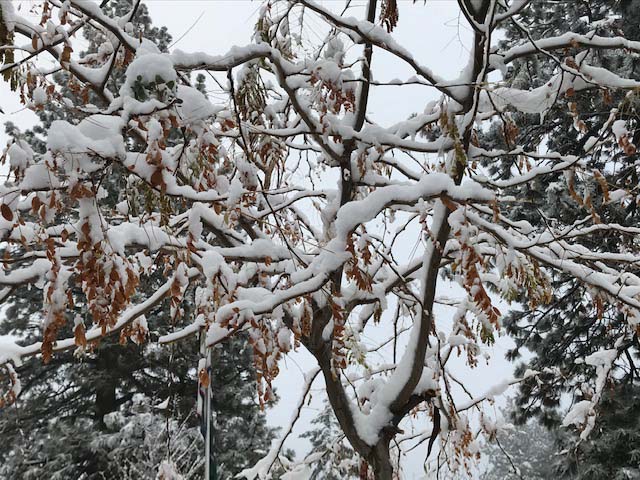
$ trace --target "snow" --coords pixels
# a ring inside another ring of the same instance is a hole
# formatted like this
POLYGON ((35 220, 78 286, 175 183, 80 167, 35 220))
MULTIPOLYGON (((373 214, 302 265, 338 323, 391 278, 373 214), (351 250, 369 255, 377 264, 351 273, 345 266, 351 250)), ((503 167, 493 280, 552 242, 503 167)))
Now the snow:
POLYGON ((11 168, 21 170, 21 171, 27 168, 33 157, 33 154, 30 148, 26 152, 18 142, 13 142, 9 147, 7 151, 9 158, 11 168))
POLYGON ((490 388, 485 395, 489 398, 493 398, 502 394, 507 391, 507 390, 510 386, 510 382, 508 381, 503 381, 499 383, 498 383, 490 388))
POLYGON ((566 415, 562 422, 562 426, 567 427, 571 425, 579 426, 585 424, 588 417, 593 415, 593 402, 586 400, 582 400, 574 405, 566 415))
POLYGON ((291 342, 292 337, 292 333, 286 326, 278 330, 277 337, 278 345, 281 351, 286 352, 290 351, 292 347, 291 342))
POLYGON ((280 477, 283 480, 306 480, 310 479, 313 472, 313 469, 307 465, 301 465, 297 467, 296 466, 295 470, 285 473, 280 477))
POLYGON ((628 135, 630 133, 629 132, 626 127, 626 121, 622 120, 617 120, 613 122, 611 129, 615 136, 618 141, 623 137, 628 135))
MULTIPOLYGON (((527 54, 536 52, 539 49, 551 49, 567 47, 577 44, 591 45, 604 48, 622 48, 631 49, 636 51, 640 49, 640 42, 629 40, 622 37, 604 37, 596 35, 592 32, 587 35, 583 35, 572 32, 567 32, 557 36, 539 39, 535 41, 535 45, 528 43, 513 47, 502 53, 502 57, 500 61, 504 63, 509 63, 514 59, 518 58, 527 54)), ((494 54, 491 59, 499 56, 494 54)))
POLYGON ((509 106, 513 107, 524 113, 535 113, 544 114, 555 104, 558 99, 570 89, 577 91, 592 88, 594 82, 603 87, 618 88, 640 88, 640 81, 623 78, 603 68, 592 66, 585 62, 586 52, 581 52, 576 58, 576 63, 580 64, 580 69, 577 75, 567 75, 565 70, 559 72, 540 87, 530 90, 525 90, 507 87, 496 87, 482 92, 480 99, 480 105, 481 111, 493 111, 495 107, 501 110, 509 106))
POLYGON ((178 469, 172 462, 165 460, 160 464, 156 478, 156 480, 182 480, 184 477, 180 474, 178 469))
MULTIPOLYGON (((258 259, 266 257, 270 257, 273 261, 277 261, 287 259, 291 259, 292 255, 290 249, 283 245, 280 245, 268 239, 258 238, 247 245, 236 247, 221 247, 214 249, 226 258, 243 258, 248 260, 253 259, 258 259)), ((296 253, 304 257, 308 256, 301 251, 296 253)))
POLYGON ((24 191, 46 189, 59 187, 61 184, 57 177, 51 175, 48 166, 42 163, 37 163, 28 167, 24 173, 24 177, 19 187, 24 191))
POLYGON ((150 223, 140 225, 124 222, 119 225, 111 226, 107 231, 106 235, 114 251, 124 256, 126 246, 136 245, 148 247, 151 252, 154 252, 166 245, 183 245, 183 242, 174 241, 163 229, 150 223))
POLYGON ((156 142, 162 140, 163 136, 163 129, 161 124, 158 119, 151 117, 146 125, 147 131, 147 140, 148 144, 152 145, 156 142))
MULTIPOLYGON (((207 345, 213 345, 218 343, 229 336, 233 332, 228 329, 223 327, 216 323, 213 323, 209 328, 207 332, 207 345)), ((166 342, 170 341, 170 337, 166 336, 162 341, 166 342)))
POLYGON ((250 45, 241 47, 235 46, 230 49, 226 54, 214 56, 203 52, 184 52, 178 49, 174 50, 168 58, 176 68, 185 69, 198 69, 206 66, 211 70, 226 71, 231 66, 239 65, 252 59, 267 56, 274 53, 270 46, 265 43, 250 45))
POLYGON ((467 200, 471 199, 483 201, 491 201, 494 197, 494 193, 489 190, 483 188, 480 184, 470 181, 461 186, 456 185, 451 177, 443 173, 430 173, 423 176, 418 182, 410 184, 391 185, 377 189, 362 200, 349 202, 338 211, 335 222, 336 234, 338 238, 344 238, 358 223, 366 223, 374 218, 387 207, 399 203, 409 203, 442 195, 446 195, 454 200, 467 200))
POLYGON ((228 206, 233 208, 238 204, 242 195, 246 192, 239 178, 235 177, 230 184, 228 192, 227 205, 228 206))
POLYGON ((165 54, 149 52, 139 48, 135 59, 128 67, 126 73, 126 79, 120 91, 120 95, 124 97, 129 96, 136 96, 133 89, 135 82, 139 81, 145 84, 156 82, 160 78, 165 85, 172 81, 175 84, 177 80, 177 75, 172 62, 165 54))
POLYGON ((183 120, 188 123, 204 120, 208 117, 212 116, 221 111, 222 107, 214 105, 206 99, 204 95, 194 88, 181 85, 177 87, 176 98, 182 101, 177 107, 177 111, 183 120))
POLYGON ((598 142, 598 138, 594 136, 593 136, 588 138, 588 139, 585 143, 583 149, 586 152, 588 152, 593 149, 593 148, 598 142))
POLYGON ((36 87, 33 92, 33 101, 36 106, 41 106, 47 103, 48 99, 48 97, 43 87, 36 87))
MULTIPOLYGON (((75 126, 65 121, 57 120, 52 123, 48 131, 47 146, 51 151, 60 153, 64 155, 83 154, 89 155, 94 154, 104 158, 116 157, 125 158, 125 147, 121 131, 125 125, 120 117, 104 115, 91 115, 75 126)), ((90 173, 101 167, 99 163, 85 162, 80 163, 85 172, 90 173)))
POLYGON ((617 358, 618 354, 617 349, 609 349, 607 350, 601 350, 590 355, 584 358, 584 362, 589 365, 597 367, 601 367, 610 366, 613 361, 617 358))
POLYGON ((3 365, 10 361, 15 365, 18 366, 22 365, 22 357, 24 354, 26 349, 16 343, 16 338, 12 336, 0 335, 0 365, 3 365))
POLYGON ((448 339, 448 343, 453 347, 460 346, 467 344, 469 341, 469 339, 463 335, 456 334, 458 335, 450 335, 448 339))
POLYGON ((235 288, 234 274, 230 267, 226 263, 224 258, 221 254, 214 250, 209 250, 204 252, 201 259, 201 263, 205 277, 209 280, 212 280, 215 275, 222 274, 228 283, 227 286, 230 290, 234 290, 235 288))
POLYGON ((169 406, 170 397, 167 397, 165 400, 158 404, 153 406, 154 409, 159 410, 166 410, 170 407, 169 406))
POLYGON ((4 24, 9 32, 13 32, 15 28, 16 21, 19 21, 15 13, 14 6, 13 4, 14 0, 0 0, 0 9, 2 12, 2 17, 4 24))
POLYGON ((8 274, 0 273, 0 285, 17 285, 43 278, 48 274, 51 268, 51 264, 49 260, 45 259, 36 259, 30 266, 10 271, 8 274))

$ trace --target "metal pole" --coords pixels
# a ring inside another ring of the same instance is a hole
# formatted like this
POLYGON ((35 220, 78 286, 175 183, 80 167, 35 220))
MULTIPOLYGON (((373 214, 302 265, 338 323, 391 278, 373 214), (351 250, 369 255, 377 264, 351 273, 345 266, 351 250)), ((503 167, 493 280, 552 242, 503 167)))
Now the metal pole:
POLYGON ((213 432, 214 428, 213 421, 214 423, 214 414, 211 407, 212 393, 212 381, 213 381, 211 357, 211 348, 207 348, 207 372, 209 376, 209 382, 207 388, 206 403, 207 401, 207 427, 206 450, 206 462, 209 470, 208 474, 205 478, 208 480, 217 480, 217 471, 214 452, 212 447, 214 438, 213 432))
POLYGON ((206 389, 205 405, 204 412, 206 416, 204 420, 206 423, 205 446, 205 480, 212 480, 211 473, 211 425, 210 402, 210 378, 209 380, 209 384, 206 389))
POLYGON ((212 383, 213 379, 212 370, 212 355, 211 348, 206 347, 206 332, 202 330, 200 340, 200 351, 202 356, 199 364, 198 373, 200 377, 200 370, 204 369, 208 378, 206 387, 199 381, 198 395, 199 411, 201 418, 201 432, 205 441, 205 471, 204 480, 217 480, 217 467, 215 459, 214 446, 214 413, 212 409, 212 383))

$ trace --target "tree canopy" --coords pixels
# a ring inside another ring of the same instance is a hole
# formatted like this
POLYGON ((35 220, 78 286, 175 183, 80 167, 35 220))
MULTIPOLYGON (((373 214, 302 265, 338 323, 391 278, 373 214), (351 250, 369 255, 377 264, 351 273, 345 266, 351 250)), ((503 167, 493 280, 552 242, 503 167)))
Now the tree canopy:
POLYGON ((586 19, 547 27, 541 20, 556 3, 519 0, 458 0, 461 21, 472 33, 467 62, 457 78, 446 78, 420 61, 420 52, 406 49, 395 34, 405 7, 395 0, 369 0, 354 18, 339 7, 309 0, 270 0, 262 4, 252 44, 225 52, 185 52, 154 43, 130 21, 141 2, 116 15, 87 0, 44 0, 36 24, 7 1, 1 0, 2 72, 27 107, 37 110, 52 101, 82 117, 54 119, 42 135, 42 153, 17 140, 4 152, 11 174, 0 188, 0 237, 8 245, 0 278, 3 300, 37 287, 42 293, 42 340, 26 346, 3 339, 0 358, 8 377, 2 404, 12 403, 21 388, 15 366, 36 355, 51 363, 59 351, 92 352, 106 335, 148 341, 149 313, 166 301, 172 331, 156 339, 160 346, 191 341, 205 331, 208 347, 226 348, 235 336, 252 347, 259 402, 270 402, 282 359, 293 349, 307 349, 317 365, 306 374, 297 411, 264 458, 241 474, 246 478, 266 477, 278 462, 293 475, 313 472, 321 454, 290 463, 279 456, 316 379, 320 378, 342 433, 361 460, 360 475, 388 480, 401 473, 403 453, 424 444, 425 470, 468 470, 481 453, 480 435, 493 436, 499 427, 483 408, 513 383, 540 389, 554 402, 564 372, 551 366, 524 370, 475 398, 449 367, 458 355, 479 372, 504 320, 496 301, 515 302, 540 316, 569 299, 592 311, 610 340, 577 354, 581 367, 569 383, 580 391, 562 423, 579 431, 579 442, 592 435, 599 406, 640 326, 639 229, 628 214, 638 204, 636 109, 640 84, 625 59, 640 54, 640 42, 625 37, 614 16, 598 18, 597 1, 586 19), (368 111, 373 91, 383 87, 438 92, 439 100, 417 105, 418 113, 382 125, 368 111), (377 56, 384 54, 415 73, 409 78, 381 82, 373 74, 377 56), (76 31, 95 28, 100 34, 95 53, 77 56, 76 31), (213 102, 191 83, 194 72, 206 73, 222 95, 213 102), (50 78, 59 71, 66 71, 68 94, 50 78), (572 130, 570 142, 556 142, 553 128, 572 130), (53 68, 36 68, 43 58, 54 59, 53 68), (118 68, 125 72, 121 86, 112 80, 118 68), (521 32, 502 41, 501 29, 521 32), (159 276, 163 281, 151 290, 144 286, 159 276), (435 305, 446 307, 447 315, 435 314, 435 305))
MULTIPOLYGON (((201 355, 198 343, 188 342, 158 349, 154 340, 177 327, 169 319, 165 305, 161 304, 147 314, 150 342, 143 337, 126 338, 115 335, 106 337, 90 351, 78 356, 72 351, 60 352, 50 363, 27 362, 16 369, 22 386, 15 408, 0 409, 0 434, 6 445, 0 452, 0 478, 36 479, 46 477, 54 479, 154 478, 162 462, 171 463, 184 479, 203 477, 205 452, 201 429, 206 413, 195 404, 198 381, 197 365, 201 355)), ((214 428, 213 456, 219 478, 230 478, 257 461, 274 436, 274 429, 266 427, 266 416, 257 403, 251 351, 245 339, 237 338, 227 346, 224 357, 215 351, 209 382, 214 394, 210 412, 214 428)), ((9 335, 23 346, 41 339, 41 289, 32 289, 7 299, 0 322, 0 335, 9 335)), ((78 124, 86 115, 53 102, 48 102, 35 110, 40 122, 23 133, 9 121, 5 126, 11 142, 40 154, 47 152, 42 138, 56 119, 78 124)), ((172 39, 165 28, 154 27, 146 5, 140 4, 131 20, 135 28, 165 51, 172 39)), ((105 38, 98 29, 82 29, 87 46, 79 57, 95 54, 105 38)), ((68 87, 69 74, 63 70, 50 77, 63 96, 82 103, 79 93, 68 87)), ((127 14, 132 7, 131 0, 113 0, 107 4, 107 13, 117 16, 127 14)), ((140 286, 143 295, 150 294, 164 281, 157 271, 140 286)), ((109 80, 115 89, 124 83, 124 68, 116 66, 109 80)), ((102 184, 110 197, 116 199, 121 183, 110 181, 102 184)), ((0 256, 11 255, 14 251, 10 242, 0 246, 0 256)), ((58 335, 73 335, 72 325, 64 325, 58 335)), ((187 313, 193 309, 191 296, 183 304, 187 313)), ((196 87, 203 91, 202 84, 196 78, 196 87)), ((83 315, 79 305, 74 312, 83 315)))

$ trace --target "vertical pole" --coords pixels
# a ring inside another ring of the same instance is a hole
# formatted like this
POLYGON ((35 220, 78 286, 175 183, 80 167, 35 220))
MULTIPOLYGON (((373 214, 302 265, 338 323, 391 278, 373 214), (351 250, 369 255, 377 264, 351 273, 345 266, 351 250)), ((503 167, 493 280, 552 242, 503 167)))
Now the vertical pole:
MULTIPOLYGON (((204 412, 206 416, 204 417, 206 433, 205 434, 205 480, 212 480, 211 473, 211 427, 210 398, 211 400, 210 389, 211 380, 209 377, 209 384, 206 388, 205 405, 204 412)), ((209 369, 208 365, 209 361, 209 353, 207 350, 207 373, 209 373, 209 369)))
POLYGON ((215 454, 213 450, 214 440, 214 413, 211 405, 212 397, 212 382, 213 380, 211 348, 207 348, 207 372, 209 376, 209 382, 207 388, 206 403, 207 401, 207 429, 206 448, 208 451, 206 455, 207 463, 209 470, 208 474, 205 478, 208 480, 217 480, 217 471, 215 458, 215 454))
POLYGON ((199 381, 198 392, 198 411, 201 421, 201 433, 205 441, 205 471, 204 480, 217 480, 217 468, 214 451, 214 413, 212 407, 212 361, 211 348, 206 347, 206 332, 202 330, 200 340, 200 349, 201 357, 198 370, 199 381), (208 379, 205 386, 201 380, 200 373, 203 369, 208 379))

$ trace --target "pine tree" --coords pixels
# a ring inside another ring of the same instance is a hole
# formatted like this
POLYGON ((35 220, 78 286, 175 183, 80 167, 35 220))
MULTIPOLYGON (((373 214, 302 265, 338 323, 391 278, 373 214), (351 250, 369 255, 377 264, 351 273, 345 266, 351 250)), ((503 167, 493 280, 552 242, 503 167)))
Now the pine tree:
POLYGON ((600 414, 596 421, 596 425, 592 434, 575 448, 576 437, 564 437, 559 447, 560 451, 568 452, 564 457, 559 472, 563 476, 579 480, 635 480, 640 478, 640 389, 637 384, 622 383, 607 391, 601 402, 600 414))
MULTIPOLYGON (((163 460, 177 461, 178 470, 188 478, 202 478, 204 446, 194 409, 198 377, 194 369, 200 354, 193 344, 177 343, 167 348, 158 348, 147 343, 188 321, 194 313, 189 303, 183 304, 183 319, 171 318, 167 301, 157 308, 147 314, 148 331, 140 325, 141 330, 125 332, 119 338, 108 337, 95 345, 89 345, 86 352, 62 352, 45 365, 36 359, 19 368, 23 387, 16 406, 0 412, 0 435, 5 446, 0 452, 0 478, 153 478, 163 460), (154 406, 169 400, 166 408, 159 410, 154 406)), ((251 353, 244 340, 238 339, 221 355, 215 354, 211 378, 213 394, 212 408, 216 418, 215 445, 214 449, 220 478, 229 478, 256 461, 274 436, 257 404, 251 353)), ((26 295, 16 297, 6 307, 4 316, 0 321, 0 335, 13 335, 29 343, 41 338, 39 305, 42 292, 34 288, 26 295)), ((38 111, 40 124, 23 133, 10 123, 5 126, 7 131, 22 149, 36 155, 45 152, 41 138, 53 121, 62 118, 72 121, 82 118, 82 113, 51 101, 38 111)), ((165 28, 153 27, 147 8, 141 3, 134 19, 135 28, 165 51, 172 38, 165 28)), ((55 79, 67 96, 93 96, 70 81, 67 73, 58 73, 55 79)), ((127 185, 105 184, 106 201, 115 204, 123 200, 127 185)), ((89 46, 82 56, 89 61, 102 42, 93 29, 84 29, 89 46)), ((131 0, 115 0, 106 4, 110 14, 123 16, 132 8, 131 0)), ((163 281, 162 268, 156 268, 144 290, 152 292, 163 281)), ((116 89, 123 83, 121 72, 111 77, 116 89)), ((159 200, 147 194, 145 201, 154 202, 159 200)), ((73 336, 72 327, 66 327, 65 334, 73 336)), ((199 78, 197 83, 201 90, 204 86, 203 78, 199 78)))
MULTIPOLYGON (((485 443, 483 450, 486 454, 487 465, 481 475, 481 480, 543 480, 551 478, 556 475, 560 459, 557 442, 557 437, 554 432, 544 427, 535 418, 519 425, 508 424, 502 426, 490 440, 485 443)), ((513 414, 514 406, 511 404, 501 411, 501 416, 508 420, 513 414)))
POLYGON ((340 432, 339 425, 328 403, 316 418, 311 422, 314 428, 301 435, 302 438, 308 438, 313 448, 307 458, 313 457, 315 461, 313 463, 314 467, 310 480, 343 480, 359 478, 358 471, 358 459, 353 450, 346 442, 344 435, 340 432))
MULTIPOLYGON (((558 477, 573 480, 628 480, 640 478, 640 393, 640 388, 629 383, 621 383, 606 392, 600 403, 601 408, 591 435, 576 448, 576 437, 569 431, 558 429, 550 429, 542 425, 537 418, 531 418, 525 423, 502 429, 497 438, 485 445, 488 465, 482 476, 482 480, 513 480, 524 479, 531 480, 558 477)), ((510 405, 503 413, 507 418, 516 413, 514 405, 510 405)))
MULTIPOLYGON (((533 308, 523 301, 520 308, 509 313, 504 321, 507 332, 516 340, 516 346, 508 356, 517 362, 523 349, 535 355, 517 367, 516 375, 530 368, 544 373, 521 384, 514 413, 518 421, 525 425, 533 416, 549 428, 562 428, 555 434, 563 439, 568 466, 564 471, 565 475, 574 474, 579 478, 614 478, 630 467, 630 448, 622 442, 613 442, 612 437, 630 438, 637 434, 637 414, 631 406, 638 380, 635 364, 640 351, 637 330, 631 341, 621 344, 615 340, 629 328, 628 316, 597 296, 590 288, 568 275, 554 275, 553 280, 554 297, 549 305, 533 308), (575 404, 594 395, 593 386, 596 382, 597 369, 583 359, 603 350, 615 351, 616 355, 607 390, 598 410, 594 435, 587 440, 579 440, 580 431, 568 428, 574 434, 565 439, 565 428, 560 426, 565 412, 563 400, 575 404), (617 428, 615 419, 621 410, 629 413, 628 432, 617 428), (616 445, 621 455, 615 455, 608 449, 616 445), (610 455, 596 455, 602 450, 610 455)), ((621 228, 638 225, 640 218, 637 201, 618 202, 610 200, 612 185, 638 185, 637 155, 634 148, 624 148, 624 143, 604 142, 588 155, 593 175, 577 177, 570 172, 563 178, 543 175, 537 182, 513 189, 512 194, 523 201, 512 209, 517 220, 526 220, 540 229, 553 225, 557 218, 577 220, 590 216, 596 223, 601 215, 614 220, 621 228)), ((612 128, 611 117, 603 112, 616 104, 619 116, 629 127, 632 143, 640 140, 637 116, 640 100, 637 93, 626 95, 603 89, 596 94, 567 91, 555 104, 546 121, 537 115, 508 114, 488 132, 487 140, 505 148, 524 143, 527 150, 549 150, 584 158, 587 142, 594 141, 598 132, 607 125, 612 128)), ((522 43, 567 31, 567 23, 575 33, 610 36, 613 32, 637 39, 640 33, 640 3, 631 1, 612 2, 595 0, 587 2, 531 2, 520 24, 511 23, 505 30, 505 44, 522 43)), ((543 51, 536 58, 516 63, 506 78, 510 85, 525 88, 538 86, 557 65, 557 56, 543 51)), ((619 70, 625 77, 637 79, 640 73, 640 58, 619 51, 603 50, 596 54, 597 66, 619 70)), ((587 243, 594 253, 618 245, 628 249, 636 240, 631 237, 594 234, 587 243)), ((514 170, 528 168, 515 157, 504 157, 500 164, 490 166, 493 172, 507 179, 514 170)), ((580 60, 568 50, 563 53, 567 65, 580 60)))

